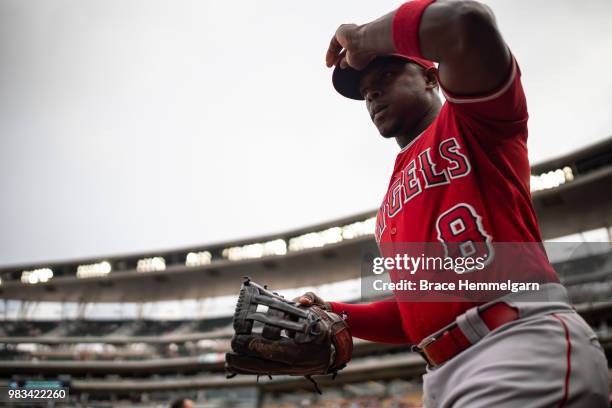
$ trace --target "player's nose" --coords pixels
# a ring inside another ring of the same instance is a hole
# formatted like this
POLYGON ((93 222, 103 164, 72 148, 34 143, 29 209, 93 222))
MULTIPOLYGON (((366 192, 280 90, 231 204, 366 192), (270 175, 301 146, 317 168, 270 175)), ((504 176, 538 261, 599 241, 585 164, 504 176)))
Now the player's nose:
POLYGON ((375 100, 381 96, 381 94, 380 90, 376 89, 368 89, 365 94, 364 96, 367 101, 370 102, 374 101, 375 100))

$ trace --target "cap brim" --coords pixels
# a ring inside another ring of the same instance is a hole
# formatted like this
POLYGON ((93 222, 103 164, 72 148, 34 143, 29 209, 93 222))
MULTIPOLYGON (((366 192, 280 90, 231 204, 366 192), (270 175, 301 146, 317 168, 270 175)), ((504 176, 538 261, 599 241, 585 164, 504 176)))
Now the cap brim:
MULTIPOLYGON (((332 76, 332 83, 337 92, 348 98, 356 100, 364 100, 363 96, 360 94, 359 89, 361 78, 365 70, 357 70, 351 67, 341 68, 338 64, 334 70, 332 76)), ((433 62, 419 58, 409 57, 399 54, 393 54, 382 57, 378 57, 374 61, 380 60, 380 58, 385 58, 394 59, 398 58, 408 62, 413 62, 425 68, 435 67, 433 62)))
POLYGON ((348 98, 356 100, 364 100, 359 91, 359 87, 363 71, 359 71, 349 67, 343 69, 338 66, 336 66, 333 72, 332 79, 333 85, 337 92, 348 98))

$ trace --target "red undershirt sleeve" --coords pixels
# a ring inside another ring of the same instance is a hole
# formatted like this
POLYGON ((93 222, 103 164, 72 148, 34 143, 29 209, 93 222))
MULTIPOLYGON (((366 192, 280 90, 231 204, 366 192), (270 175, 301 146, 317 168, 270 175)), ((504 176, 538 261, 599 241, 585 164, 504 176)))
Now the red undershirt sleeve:
POLYGON ((352 336, 366 340, 382 343, 397 344, 406 344, 411 343, 403 330, 403 325, 397 302, 391 299, 366 304, 350 304, 334 302, 329 302, 334 313, 346 315, 346 321, 350 327, 352 336))

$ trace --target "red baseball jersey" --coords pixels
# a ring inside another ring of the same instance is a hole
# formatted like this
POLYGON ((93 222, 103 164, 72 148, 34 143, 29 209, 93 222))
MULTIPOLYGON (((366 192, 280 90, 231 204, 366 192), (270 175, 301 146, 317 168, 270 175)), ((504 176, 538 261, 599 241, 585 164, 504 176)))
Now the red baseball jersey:
MULTIPOLYGON (((520 70, 513 57, 511 72, 502 87, 487 95, 476 97, 457 97, 443 90, 446 100, 438 116, 427 129, 401 150, 396 159, 388 189, 377 215, 375 236, 383 254, 384 243, 434 243, 476 241, 490 243, 523 242, 538 243, 541 237, 530 195, 530 168, 527 152, 527 125, 528 115, 525 97, 520 79, 520 70)), ((414 344, 449 323, 458 315, 476 304, 472 302, 398 302, 404 332, 414 344)), ((528 269, 530 280, 542 282, 559 282, 543 250, 539 255, 529 260, 529 265, 520 265, 523 270, 528 269)), ((513 278, 510 268, 507 278, 513 278)))

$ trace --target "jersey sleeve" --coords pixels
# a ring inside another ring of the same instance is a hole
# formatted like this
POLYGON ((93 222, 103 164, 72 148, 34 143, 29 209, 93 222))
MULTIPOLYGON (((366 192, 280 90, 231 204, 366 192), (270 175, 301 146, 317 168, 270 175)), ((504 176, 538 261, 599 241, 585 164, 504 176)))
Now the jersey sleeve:
POLYGON ((400 313, 397 302, 393 299, 389 299, 367 304, 350 304, 334 302, 329 302, 334 313, 341 315, 346 314, 346 321, 350 328, 352 336, 366 340, 382 343, 397 344, 408 344, 410 341, 404 332, 400 313))
POLYGON ((479 134, 485 134, 491 137, 503 137, 526 133, 528 114, 525 94, 521 82, 521 73, 516 59, 512 55, 512 65, 507 78, 499 87, 485 94, 479 95, 464 96, 456 95, 444 88, 444 84, 440 84, 441 89, 450 110, 462 121, 475 128, 479 134))

